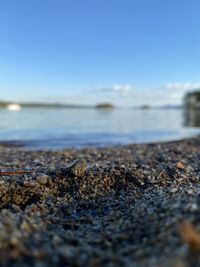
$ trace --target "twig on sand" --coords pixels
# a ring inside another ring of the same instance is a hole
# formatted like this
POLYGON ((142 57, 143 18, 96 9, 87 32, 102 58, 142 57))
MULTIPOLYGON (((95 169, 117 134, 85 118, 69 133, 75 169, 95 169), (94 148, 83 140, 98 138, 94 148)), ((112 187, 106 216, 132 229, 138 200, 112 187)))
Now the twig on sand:
POLYGON ((34 172, 32 171, 0 171, 0 176, 9 175, 20 175, 27 174, 31 174, 34 172))

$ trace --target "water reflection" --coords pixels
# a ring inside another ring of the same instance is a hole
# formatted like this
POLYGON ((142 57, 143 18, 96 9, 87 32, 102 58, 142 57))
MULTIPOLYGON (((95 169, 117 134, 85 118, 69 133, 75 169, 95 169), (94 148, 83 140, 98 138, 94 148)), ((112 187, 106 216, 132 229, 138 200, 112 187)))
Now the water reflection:
POLYGON ((200 110, 194 109, 185 109, 184 114, 184 125, 188 127, 200 127, 200 110))

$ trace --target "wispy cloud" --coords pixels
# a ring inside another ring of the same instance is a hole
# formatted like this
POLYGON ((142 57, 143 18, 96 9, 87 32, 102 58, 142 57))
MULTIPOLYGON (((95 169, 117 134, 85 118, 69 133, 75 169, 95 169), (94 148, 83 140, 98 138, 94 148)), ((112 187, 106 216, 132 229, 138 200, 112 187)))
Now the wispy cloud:
POLYGON ((55 96, 54 94, 34 99, 36 99, 53 102, 59 102, 81 104, 89 104, 93 105, 102 102, 110 102, 116 105, 121 106, 128 106, 130 107, 135 106, 139 106, 145 104, 153 105, 158 106, 170 104, 181 104, 184 96, 188 91, 196 90, 200 88, 200 82, 171 82, 152 88, 139 88, 133 85, 129 84, 116 84, 108 86, 100 86, 94 89, 86 89, 81 91, 67 93, 63 95, 59 95, 55 96))
POLYGON ((114 102, 118 103, 122 105, 135 106, 144 104, 157 105, 177 104, 181 104, 184 96, 188 91, 196 90, 200 88, 200 82, 170 82, 163 85, 153 88, 137 88, 134 86, 129 84, 127 85, 122 85, 118 84, 111 86, 107 86, 99 88, 93 91, 99 93, 98 96, 108 100, 114 102))
POLYGON ((114 84, 116 85, 102 87, 95 89, 95 92, 111 93, 121 94, 125 94, 133 91, 133 87, 132 86, 128 84, 124 85, 118 84, 114 84))
POLYGON ((168 83, 164 85, 165 88, 170 89, 185 90, 193 90, 198 89, 200 88, 200 84, 199 82, 195 83, 197 82, 193 83, 195 82, 174 82, 172 83, 168 83))

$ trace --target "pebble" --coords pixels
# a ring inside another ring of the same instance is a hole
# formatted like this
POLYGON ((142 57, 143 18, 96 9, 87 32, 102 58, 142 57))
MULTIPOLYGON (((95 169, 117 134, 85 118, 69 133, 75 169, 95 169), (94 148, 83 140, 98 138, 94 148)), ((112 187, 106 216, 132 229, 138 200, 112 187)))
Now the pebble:
POLYGON ((181 162, 177 162, 176 167, 179 169, 184 169, 185 167, 183 163, 181 162))
POLYGON ((80 159, 76 160, 73 162, 72 163, 68 168, 70 169, 71 174, 72 174, 78 177, 83 177, 85 175, 86 171, 87 163, 86 159, 80 159))
POLYGON ((48 181, 49 177, 49 176, 45 174, 41 174, 37 176, 36 179, 37 182, 42 185, 46 185, 48 181))
POLYGON ((170 192, 173 193, 174 193, 178 192, 178 188, 174 188, 176 187, 172 188, 170 192))
POLYGON ((198 210, 198 207, 196 203, 188 203, 185 208, 185 211, 194 212, 198 210))

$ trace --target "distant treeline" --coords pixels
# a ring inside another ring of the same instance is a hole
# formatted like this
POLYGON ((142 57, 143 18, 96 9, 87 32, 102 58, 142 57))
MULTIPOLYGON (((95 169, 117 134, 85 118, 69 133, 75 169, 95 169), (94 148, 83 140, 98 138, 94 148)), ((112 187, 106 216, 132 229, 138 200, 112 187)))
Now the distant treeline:
POLYGON ((192 92, 186 94, 184 100, 184 104, 185 108, 190 109, 199 109, 200 111, 200 89, 198 90, 196 90, 192 92))
POLYGON ((9 102, 1 101, 0 102, 0 108, 6 108, 10 103, 9 102))
POLYGON ((109 103, 101 103, 94 106, 90 105, 85 105, 71 104, 53 103, 47 103, 31 102, 27 103, 21 102, 12 102, 0 101, 0 108, 6 108, 10 105, 15 104, 20 105, 21 108, 63 108, 76 109, 78 108, 83 109, 96 108, 98 109, 103 108, 107 109, 110 108, 114 108, 114 105, 113 105, 109 103))

